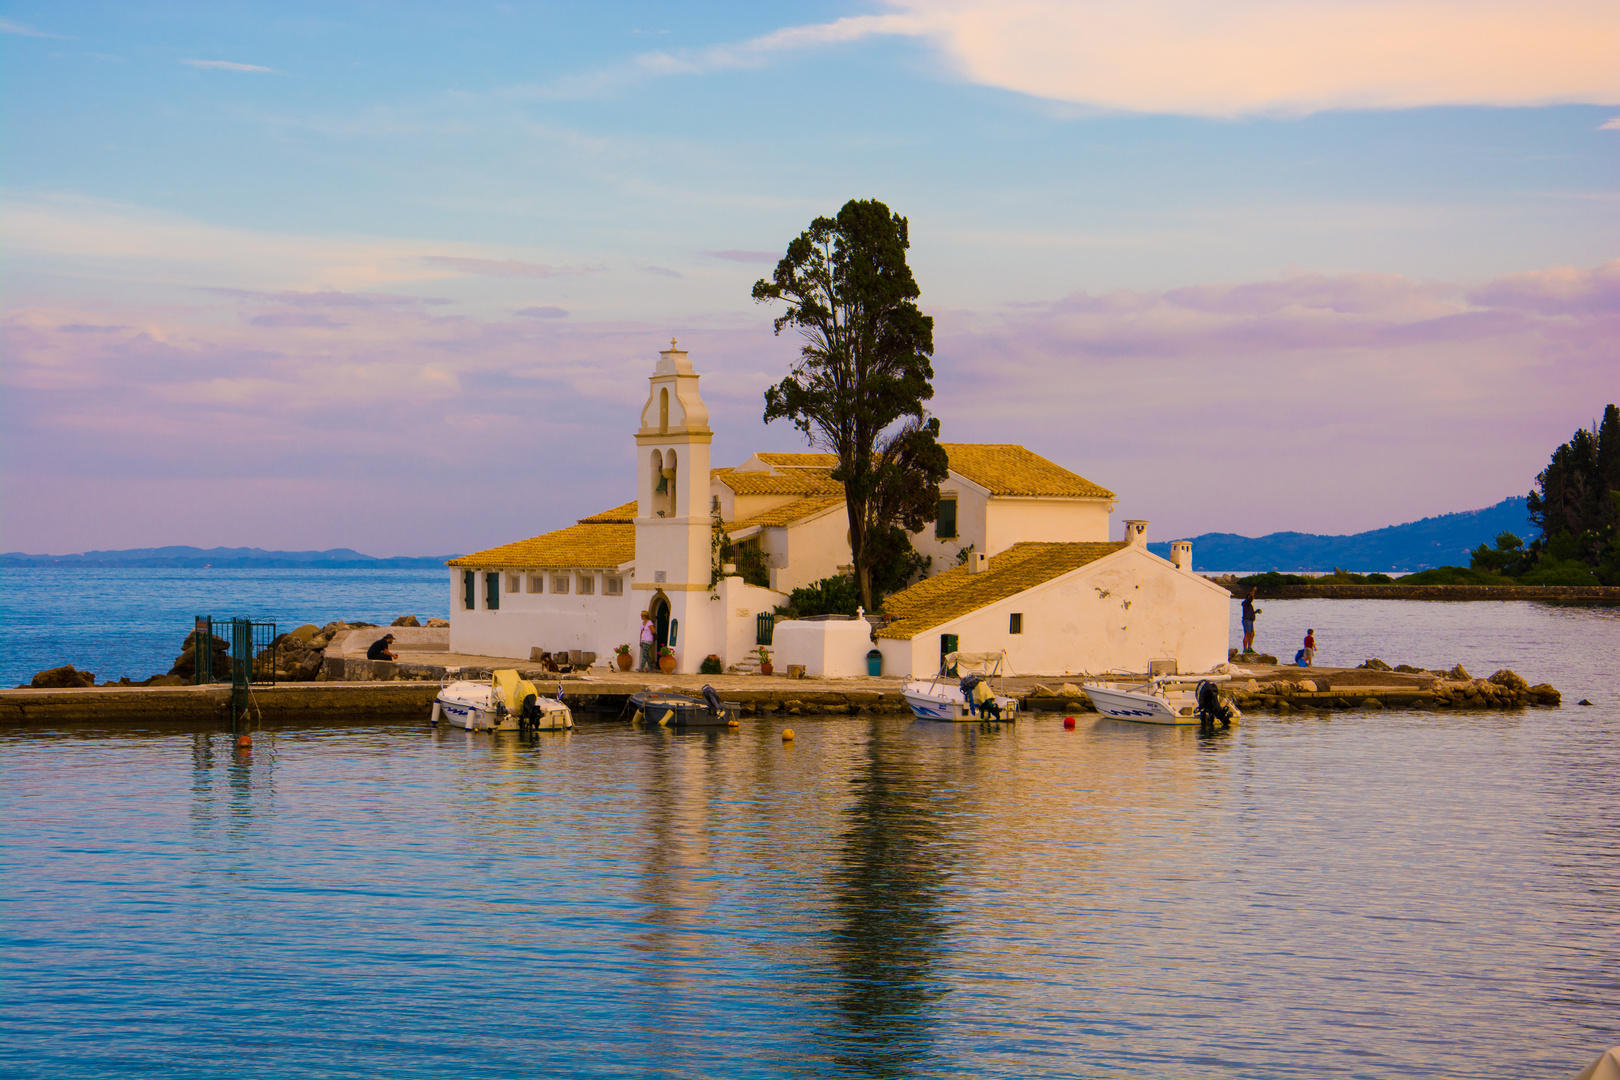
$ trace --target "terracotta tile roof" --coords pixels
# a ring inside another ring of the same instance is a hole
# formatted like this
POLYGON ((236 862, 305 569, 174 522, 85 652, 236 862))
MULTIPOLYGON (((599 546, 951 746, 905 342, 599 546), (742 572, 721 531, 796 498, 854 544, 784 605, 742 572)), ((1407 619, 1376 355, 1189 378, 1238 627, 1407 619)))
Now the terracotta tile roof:
POLYGON ((783 527, 844 503, 843 494, 806 497, 748 518, 725 524, 727 531, 732 533, 757 526, 770 527, 783 527))
POLYGON ((883 609, 891 621, 876 633, 879 637, 909 639, 922 632, 1043 583, 1127 547, 1125 542, 1068 543, 1048 542, 1022 542, 991 558, 988 568, 974 575, 963 565, 924 580, 884 600, 883 609))
POLYGON ((941 444, 947 453, 951 470, 986 488, 995 496, 1033 496, 1115 498, 1114 493, 1016 444, 941 444))
POLYGON ((712 477, 740 495, 834 495, 843 496, 843 486, 829 478, 830 469, 795 468, 781 475, 775 475, 759 472, 739 472, 731 469, 715 470, 712 477))
POLYGON ((823 453, 788 453, 762 452, 755 455, 761 462, 775 467, 796 468, 815 468, 831 470, 837 467, 838 459, 836 455, 823 453))
POLYGON ((579 520, 578 524, 633 524, 638 508, 638 501, 632 501, 619 506, 579 520))
POLYGON ((450 561, 449 566, 484 569, 555 568, 614 568, 633 559, 635 555, 635 526, 627 524, 578 524, 554 532, 460 557, 450 561))

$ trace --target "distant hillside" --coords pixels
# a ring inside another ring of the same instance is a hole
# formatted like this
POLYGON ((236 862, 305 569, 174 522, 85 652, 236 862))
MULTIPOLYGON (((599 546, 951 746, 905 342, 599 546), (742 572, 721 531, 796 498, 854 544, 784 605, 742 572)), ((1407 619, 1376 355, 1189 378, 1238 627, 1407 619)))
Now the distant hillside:
POLYGON ((256 548, 225 548, 203 549, 186 546, 168 546, 159 548, 95 551, 66 555, 36 555, 17 552, 0 554, 0 567, 68 567, 239 568, 364 569, 398 569, 440 567, 452 556, 378 558, 344 548, 321 551, 268 551, 256 548))
MULTIPOLYGON (((1230 533, 1213 533, 1192 537, 1194 569, 1201 571, 1330 571, 1337 568, 1360 572, 1387 571, 1414 571, 1446 565, 1468 566, 1468 552, 1507 530, 1527 541, 1535 531, 1528 517, 1526 497, 1512 497, 1484 510, 1448 514, 1352 535, 1331 536, 1286 532, 1252 538, 1230 533)), ((1148 545, 1154 553, 1169 557, 1169 542, 1148 545)))

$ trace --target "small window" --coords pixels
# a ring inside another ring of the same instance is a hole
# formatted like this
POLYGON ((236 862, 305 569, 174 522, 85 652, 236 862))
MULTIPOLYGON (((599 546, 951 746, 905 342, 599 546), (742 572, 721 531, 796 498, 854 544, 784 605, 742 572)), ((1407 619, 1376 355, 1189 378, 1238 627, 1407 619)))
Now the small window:
POLYGON ((476 610, 476 572, 467 569, 463 574, 463 610, 476 610))
POLYGON ((1023 613, 1011 613, 1009 621, 1009 634, 1021 634, 1023 630, 1023 613))
POLYGON ((606 576, 604 579, 604 595, 613 596, 623 596, 623 578, 616 576, 606 576))
POLYGON ((553 574, 551 580, 551 592, 555 595, 565 595, 569 593, 570 589, 570 577, 566 574, 553 574))
POLYGON ((936 524, 936 537, 940 539, 953 539, 958 537, 957 514, 957 499, 940 499, 938 506, 938 514, 936 524))
POLYGON ((520 591, 522 575, 517 573, 510 573, 506 575, 506 592, 515 593, 520 591))
POLYGON ((578 576, 577 587, 577 591, 579 595, 593 595, 595 591, 595 576, 592 574, 583 574, 578 576))
POLYGON ((485 605, 488 610, 498 610, 500 606, 500 572, 485 572, 485 605))
POLYGON ((544 593, 544 575, 537 573, 531 573, 527 575, 527 592, 534 594, 544 593))

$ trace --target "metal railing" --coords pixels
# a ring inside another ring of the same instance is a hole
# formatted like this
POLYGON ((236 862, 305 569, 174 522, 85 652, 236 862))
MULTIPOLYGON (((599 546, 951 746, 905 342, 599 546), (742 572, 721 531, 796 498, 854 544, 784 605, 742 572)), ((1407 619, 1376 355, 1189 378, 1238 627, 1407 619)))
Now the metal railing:
POLYGON ((208 616, 197 616, 194 620, 193 642, 194 680, 197 685, 228 680, 232 686, 231 709, 233 733, 237 731, 247 711, 251 686, 275 686, 277 670, 277 629, 275 623, 241 618, 218 619, 208 616), (215 641, 223 641, 227 647, 221 650, 215 648, 215 641), (216 672, 216 660, 223 662, 225 670, 216 672))

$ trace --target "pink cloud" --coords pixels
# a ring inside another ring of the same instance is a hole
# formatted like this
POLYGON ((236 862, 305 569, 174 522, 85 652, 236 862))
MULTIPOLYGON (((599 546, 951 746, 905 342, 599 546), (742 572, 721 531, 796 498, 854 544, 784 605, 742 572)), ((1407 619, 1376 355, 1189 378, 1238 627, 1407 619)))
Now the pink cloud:
MULTIPOLYGON (((349 546, 381 554, 471 550, 556 527, 627 497, 633 420, 652 361, 673 332, 691 350, 714 418, 716 463, 737 462, 756 449, 797 449, 795 432, 761 423, 761 394, 794 360, 797 339, 771 335, 768 311, 752 322, 726 313, 694 326, 576 321, 531 308, 493 319, 472 318, 419 298, 326 290, 268 293, 199 289, 203 303, 170 309, 17 307, 0 324, 0 408, 6 505, 34 510, 5 516, 4 549, 60 551, 160 543, 249 543, 272 547, 349 546), (485 509, 473 517, 427 513, 444 491, 485 509)), ((936 411, 951 441, 1018 441, 1122 493, 1118 514, 1151 518, 1155 537, 1215 530, 1343 532, 1488 504, 1527 489, 1553 447, 1613 398, 1620 315, 1616 263, 1583 270, 1548 270, 1475 285, 1413 281, 1396 275, 1296 274, 1275 280, 1089 295, 992 311, 936 311, 936 411)))
POLYGON ((577 275, 594 272, 593 268, 554 266, 517 260, 464 257, 444 255, 426 255, 419 260, 428 265, 454 270, 462 273, 485 276, 524 278, 544 278, 577 275))

